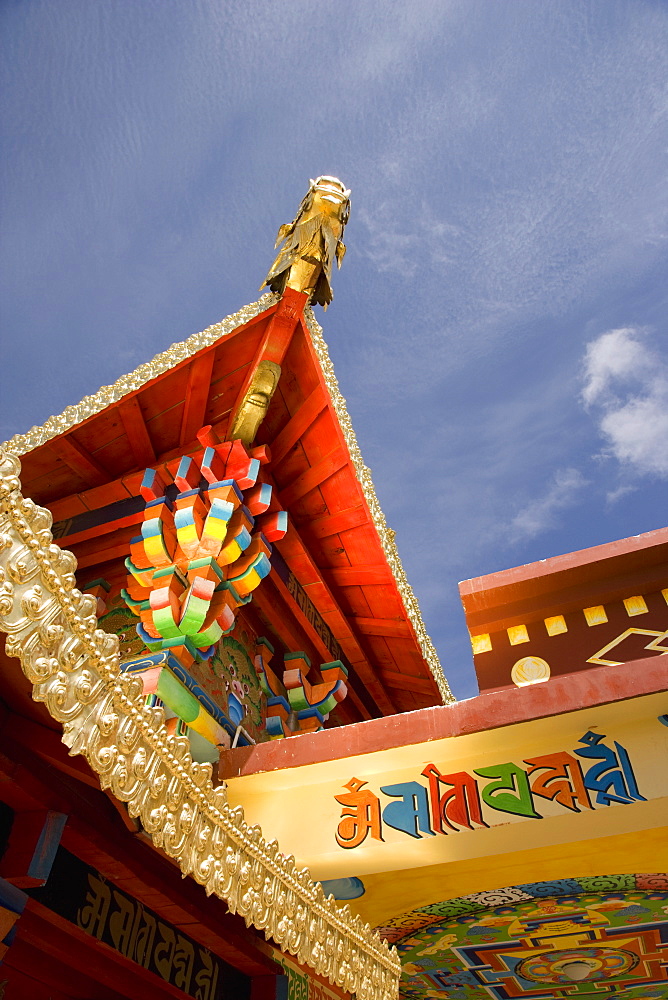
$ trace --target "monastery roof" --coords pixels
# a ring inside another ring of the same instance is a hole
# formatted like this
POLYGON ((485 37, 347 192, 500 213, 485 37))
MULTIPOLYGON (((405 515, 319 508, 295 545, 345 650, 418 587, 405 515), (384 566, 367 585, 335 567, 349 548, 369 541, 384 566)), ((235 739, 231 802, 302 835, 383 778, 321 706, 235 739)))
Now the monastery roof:
MULTIPOLYGON (((309 308, 288 352, 280 388, 269 409, 258 443, 269 443, 272 457, 269 467, 294 529, 278 547, 304 590, 333 633, 383 715, 453 700, 406 575, 362 456, 319 324, 309 308)), ((56 538, 75 551, 80 569, 100 563, 99 539, 88 540, 71 519, 136 497, 144 467, 174 463, 181 454, 193 454, 201 447, 194 436, 201 425, 209 423, 220 434, 228 428, 231 406, 280 298, 271 292, 200 333, 174 345, 130 373, 22 435, 16 435, 4 446, 22 458, 25 494, 52 511, 56 538)))

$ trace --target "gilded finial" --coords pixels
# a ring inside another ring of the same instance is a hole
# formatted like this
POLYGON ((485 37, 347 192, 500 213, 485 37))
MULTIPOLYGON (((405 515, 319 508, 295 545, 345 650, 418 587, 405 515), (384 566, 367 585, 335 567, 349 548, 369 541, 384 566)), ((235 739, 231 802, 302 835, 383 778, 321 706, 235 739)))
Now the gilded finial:
POLYGON ((283 243, 262 287, 267 286, 282 295, 286 287, 308 294, 311 302, 326 307, 332 301, 331 276, 334 258, 340 268, 346 248, 341 238, 350 213, 350 192, 338 178, 324 175, 310 181, 310 186, 292 223, 280 226, 275 247, 283 243))

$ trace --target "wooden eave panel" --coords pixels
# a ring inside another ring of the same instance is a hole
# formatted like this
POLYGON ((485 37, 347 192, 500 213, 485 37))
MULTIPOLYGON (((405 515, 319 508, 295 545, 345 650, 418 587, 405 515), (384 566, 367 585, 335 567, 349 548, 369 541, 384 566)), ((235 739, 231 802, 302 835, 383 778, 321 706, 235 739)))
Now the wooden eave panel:
POLYGON ((164 410, 147 421, 147 427, 157 455, 161 456, 175 448, 178 448, 178 444, 184 409, 184 401, 177 396, 177 401, 168 406, 164 410))
POLYGON ((226 430, 230 413, 242 385, 245 379, 263 333, 265 326, 265 322, 258 324, 252 335, 242 338, 234 338, 231 342, 225 341, 218 347, 211 374, 211 386, 205 411, 205 419, 201 422, 216 425, 224 421, 221 432, 226 430))
POLYGON ((233 403, 246 376, 249 365, 246 364, 218 380, 212 386, 206 409, 203 424, 209 424, 213 426, 220 426, 221 434, 226 429, 233 403))
MULTIPOLYGON (((130 442, 130 438, 125 433, 106 445, 96 453, 96 457, 109 469, 114 469, 121 476, 126 475, 138 467, 130 442)), ((147 433, 151 433, 148 428, 147 424, 147 433)), ((111 478, 108 475, 106 482, 111 478)))
POLYGON ((139 394, 119 402, 118 410, 133 458, 136 466, 145 468, 154 464, 157 458, 147 425, 139 394))
MULTIPOLYGON (((350 561, 340 535, 329 535, 321 540, 311 540, 312 547, 317 554, 318 563, 324 572, 338 568, 345 571, 351 568, 350 561)), ((304 535, 308 537, 308 525, 304 524, 300 528, 304 535)), ((348 581, 347 586, 353 586, 348 581)))
MULTIPOLYGON (((335 441, 331 415, 325 408, 321 408, 319 413, 307 425, 299 440, 310 465, 315 464, 326 455, 331 452, 335 441)), ((318 403, 323 403, 320 388, 316 386, 308 398, 314 400, 310 405, 311 410, 315 409, 318 403)))
MULTIPOLYGON (((347 458, 347 464, 322 483, 321 491, 329 513, 339 512, 349 506, 352 499, 362 499, 361 488, 347 458)), ((347 457, 347 450, 342 449, 343 453, 347 457)))
POLYGON ((325 539, 337 535, 342 531, 348 530, 367 524, 369 514, 364 501, 361 497, 359 502, 333 515, 324 515, 316 519, 312 519, 309 523, 302 526, 302 531, 314 540, 318 539, 325 539))
MULTIPOLYGON (((118 404, 113 404, 105 410, 95 415, 73 429, 64 437, 73 437, 81 446, 94 455, 101 449, 120 437, 125 437, 125 431, 118 408, 118 404)), ((58 438, 53 441, 59 441, 63 438, 58 438)))
MULTIPOLYGON (((319 386, 316 386, 298 410, 285 421, 281 430, 273 436, 271 448, 273 466, 279 466, 284 458, 306 432, 326 410, 327 402, 319 386)), ((287 413, 289 412, 283 401, 287 413)))
POLYGON ((53 465, 51 471, 36 478, 31 479, 27 477, 22 481, 26 495, 39 504, 48 503, 51 499, 55 500, 69 496, 73 493, 79 493, 84 491, 88 485, 82 478, 74 473, 64 465, 61 460, 54 456, 53 465))
POLYGON ((285 356, 282 366, 282 375, 280 384, 283 397, 291 412, 295 412, 303 403, 320 382, 316 368, 313 364, 310 352, 310 336, 301 325, 295 332, 285 356))
POLYGON ((593 591, 600 595, 598 603, 619 599, 626 586, 652 587, 661 579, 668 561, 668 528, 661 528, 644 534, 585 549, 466 581, 460 583, 460 593, 469 627, 514 616, 540 615, 545 606, 572 603, 573 609, 593 591))
POLYGON ((141 388, 137 393, 141 398, 142 411, 147 424, 162 413, 171 408, 176 401, 184 402, 185 394, 188 380, 189 368, 192 363, 192 358, 181 365, 159 376, 141 388))
POLYGON ((204 425, 215 355, 215 350, 204 351, 189 365, 183 415, 179 438, 179 443, 182 447, 195 438, 197 431, 204 425))

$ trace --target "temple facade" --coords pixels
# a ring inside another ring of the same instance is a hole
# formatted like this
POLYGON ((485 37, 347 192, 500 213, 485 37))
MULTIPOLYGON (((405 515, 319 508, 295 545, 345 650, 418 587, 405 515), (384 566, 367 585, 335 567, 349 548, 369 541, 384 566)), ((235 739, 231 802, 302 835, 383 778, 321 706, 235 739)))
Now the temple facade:
POLYGON ((191 997, 195 1000, 477 998, 668 997, 668 880, 665 753, 668 737, 665 654, 668 650, 668 528, 461 584, 480 696, 455 704, 374 492, 312 306, 331 303, 333 263, 341 264, 351 193, 334 177, 313 179, 292 223, 281 226, 263 297, 3 446, 0 468, 0 627, 7 637, 0 658, 0 985, 6 1000, 44 1000, 191 997))

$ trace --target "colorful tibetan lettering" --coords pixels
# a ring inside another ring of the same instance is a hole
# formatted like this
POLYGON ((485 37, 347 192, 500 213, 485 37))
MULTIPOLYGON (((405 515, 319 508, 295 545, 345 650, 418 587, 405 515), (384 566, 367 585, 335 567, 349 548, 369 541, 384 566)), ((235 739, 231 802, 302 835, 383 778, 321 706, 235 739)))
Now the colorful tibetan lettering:
POLYGON ((513 762, 481 767, 469 772, 442 773, 434 763, 428 764, 420 774, 428 780, 428 788, 416 780, 380 785, 380 794, 393 801, 384 803, 361 779, 353 778, 344 786, 350 792, 334 797, 343 807, 336 835, 338 845, 347 849, 359 847, 370 833, 373 839, 382 840, 383 824, 415 839, 497 825, 504 822, 503 813, 531 820, 547 818, 536 808, 542 799, 573 812, 614 804, 627 804, 645 800, 638 789, 628 752, 617 741, 612 748, 605 744, 606 736, 588 732, 580 738, 575 754, 590 764, 584 769, 573 754, 565 751, 525 758, 526 770, 513 762))
POLYGON ((639 793, 627 750, 618 743, 614 743, 615 751, 601 743, 607 736, 589 731, 578 741, 586 746, 575 749, 575 753, 582 758, 599 761, 600 763, 592 764, 585 773, 584 784, 589 791, 596 793, 596 804, 609 805, 613 802, 627 804, 633 801, 645 801, 644 797, 639 793))
POLYGON ((483 820, 478 784, 467 772, 458 772, 450 774, 442 774, 433 764, 429 764, 421 773, 429 779, 429 788, 434 830, 440 832, 457 831, 462 827, 474 829, 473 823, 479 826, 489 825, 483 820))
POLYGON ((365 782, 353 777, 345 786, 349 790, 347 794, 335 796, 336 801, 343 806, 341 817, 336 834, 336 840, 339 846, 349 849, 358 847, 363 843, 369 834, 374 839, 382 841, 382 824, 380 808, 380 801, 376 795, 368 789, 364 789, 365 782))
POLYGON ((484 803, 492 809, 521 816, 540 819, 542 817, 536 811, 534 807, 527 775, 525 771, 511 762, 478 769, 473 772, 480 777, 495 779, 481 789, 481 795, 484 803))
POLYGON ((532 794, 554 801, 570 810, 578 812, 583 808, 592 809, 591 803, 580 764, 572 755, 566 752, 561 752, 531 758, 524 761, 529 767, 528 774, 530 778, 534 775, 531 785, 532 794))
POLYGON ((435 835, 430 825, 430 815, 427 790, 415 780, 411 782, 381 786, 381 792, 390 797, 399 799, 386 805, 383 811, 383 820, 386 824, 411 836, 419 839, 421 835, 435 835))

